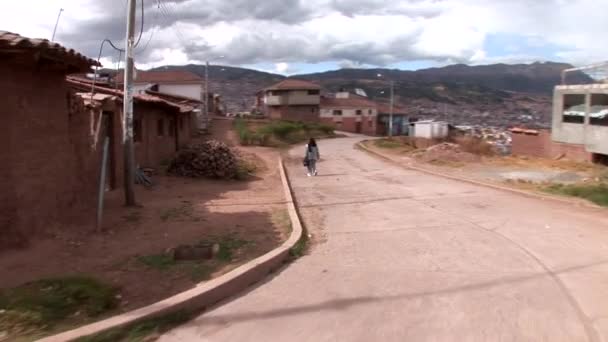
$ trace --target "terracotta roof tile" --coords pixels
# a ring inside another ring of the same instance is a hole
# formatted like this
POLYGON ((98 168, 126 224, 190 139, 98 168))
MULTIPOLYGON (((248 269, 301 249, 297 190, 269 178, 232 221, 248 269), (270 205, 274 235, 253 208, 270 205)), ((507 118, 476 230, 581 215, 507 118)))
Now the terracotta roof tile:
POLYGON ((266 91, 271 90, 316 90, 321 89, 319 85, 315 83, 307 81, 295 79, 286 79, 272 86, 265 89, 266 91))
POLYGON ((375 102, 367 98, 351 94, 348 98, 332 98, 322 97, 321 102, 321 107, 332 108, 376 108, 378 104, 375 102))
MULTIPOLYGON (((134 94, 133 97, 136 102, 142 102, 159 104, 172 109, 177 109, 182 113, 186 113, 191 112, 194 108, 188 105, 176 103, 162 98, 161 97, 148 94, 134 94)), ((72 87, 86 91, 91 91, 91 83, 81 80, 69 77, 66 80, 72 87)), ((114 95, 119 97, 122 99, 123 95, 123 91, 111 88, 95 85, 95 91, 101 93, 114 95)))
POLYGON ((56 63, 70 65, 80 67, 84 72, 92 66, 102 66, 98 62, 79 53, 72 49, 68 49, 59 44, 50 41, 46 39, 40 39, 24 37, 15 33, 0 30, 0 54, 5 53, 9 53, 20 52, 24 53, 31 52, 40 51, 57 58, 56 63))
MULTIPOLYGON (((378 106, 378 113, 381 114, 389 114, 390 112, 390 106, 389 104, 379 103, 378 106)), ((407 114, 407 110, 401 107, 395 106, 393 108, 393 114, 407 114)))

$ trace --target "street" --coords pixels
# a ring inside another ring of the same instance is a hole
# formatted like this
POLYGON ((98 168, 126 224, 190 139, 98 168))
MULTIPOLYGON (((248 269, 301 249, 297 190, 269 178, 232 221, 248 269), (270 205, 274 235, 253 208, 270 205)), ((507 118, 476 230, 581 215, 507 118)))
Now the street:
POLYGON ((313 244, 308 254, 289 265, 249 291, 229 300, 190 322, 163 335, 159 341, 600 341, 608 339, 608 215, 606 211, 532 198, 432 176, 398 167, 354 149, 357 137, 321 141, 319 145, 322 160, 318 166, 320 176, 308 178, 300 162, 303 150, 291 150, 294 162, 287 165, 305 226, 313 236, 313 244))

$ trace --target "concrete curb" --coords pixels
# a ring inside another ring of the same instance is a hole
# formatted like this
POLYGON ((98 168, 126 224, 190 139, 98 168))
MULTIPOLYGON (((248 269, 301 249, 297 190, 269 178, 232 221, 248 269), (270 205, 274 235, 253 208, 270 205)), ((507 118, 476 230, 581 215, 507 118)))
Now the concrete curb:
POLYGON ((603 210, 604 208, 589 202, 581 200, 564 198, 548 195, 512 188, 485 182, 447 174, 418 167, 409 165, 403 165, 397 160, 389 156, 373 150, 364 145, 362 141, 355 145, 366 152, 378 157, 386 160, 401 167, 448 179, 469 183, 475 185, 487 187, 497 190, 514 193, 528 197, 537 199, 554 201, 564 204, 574 205, 603 210))
POLYGON ((148 306, 125 313, 88 325, 55 335, 40 339, 39 342, 60 342, 69 341, 97 334, 118 328, 124 328, 139 322, 169 314, 184 311, 200 311, 226 298, 234 295, 242 291, 251 285, 264 279, 269 273, 278 268, 289 258, 290 249, 295 246, 302 237, 303 231, 302 225, 296 209, 287 175, 282 158, 279 158, 279 167, 292 229, 290 237, 279 247, 219 277, 198 285, 194 288, 148 306))

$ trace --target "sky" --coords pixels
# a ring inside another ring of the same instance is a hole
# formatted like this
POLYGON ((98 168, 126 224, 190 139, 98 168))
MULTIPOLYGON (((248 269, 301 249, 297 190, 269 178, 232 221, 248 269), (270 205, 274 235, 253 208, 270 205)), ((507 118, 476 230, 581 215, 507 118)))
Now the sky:
MULTIPOLYGON (((499 63, 528 63, 538 61, 554 61, 585 65, 608 60, 608 47, 605 36, 608 31, 608 0, 293 0, 144 0, 144 27, 140 42, 135 51, 135 61, 138 68, 143 69, 164 65, 197 64, 209 61, 213 64, 238 66, 287 75, 347 68, 383 67, 410 70, 460 63, 473 65, 499 63)), ((0 29, 35 38, 51 38, 58 13, 62 9, 55 41, 94 58, 98 57, 102 40, 107 37, 118 47, 124 47, 127 0, 21 0, 3 2, 3 9, 0 13, 0 29)), ((120 53, 106 44, 101 54, 101 60, 105 67, 116 67, 120 53)), ((140 32, 141 2, 138 0, 137 34, 140 32)))

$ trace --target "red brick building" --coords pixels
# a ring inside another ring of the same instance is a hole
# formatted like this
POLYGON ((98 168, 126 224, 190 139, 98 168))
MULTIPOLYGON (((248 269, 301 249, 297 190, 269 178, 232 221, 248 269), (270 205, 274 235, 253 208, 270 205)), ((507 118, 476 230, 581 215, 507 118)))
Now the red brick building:
POLYGON ((258 111, 275 120, 282 120, 308 122, 319 122, 320 89, 319 85, 311 82, 293 79, 287 79, 278 83, 259 92, 256 98, 256 107, 258 111))
POLYGON ((345 92, 337 93, 335 98, 322 97, 321 102, 320 118, 321 122, 333 126, 338 130, 369 135, 375 135, 377 127, 377 103, 368 99, 367 97, 345 92))
POLYGON ((91 148, 89 120, 73 111, 77 106, 65 80, 65 74, 88 71, 96 62, 74 51, 42 39, 30 39, 4 31, 0 31, 0 91, 2 95, 0 102, 0 134, 2 141, 0 148, 0 158, 3 164, 0 168, 0 250, 25 244, 29 237, 62 224, 78 224, 94 217, 95 197, 98 171, 93 166, 99 155, 90 153, 91 148))

